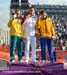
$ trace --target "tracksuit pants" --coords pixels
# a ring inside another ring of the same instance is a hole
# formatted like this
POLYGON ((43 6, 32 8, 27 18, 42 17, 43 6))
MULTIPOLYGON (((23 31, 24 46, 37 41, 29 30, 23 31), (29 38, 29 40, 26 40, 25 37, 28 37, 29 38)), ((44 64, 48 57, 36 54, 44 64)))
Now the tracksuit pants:
POLYGON ((18 36, 11 36, 10 39, 11 39, 10 42, 10 59, 13 60, 15 59, 15 52, 17 48, 18 51, 18 60, 19 62, 22 58, 22 52, 23 42, 22 37, 18 36))
POLYGON ((42 60, 46 60, 46 44, 48 49, 50 61, 53 61, 54 59, 54 54, 53 47, 53 43, 52 39, 48 38, 40 38, 41 50, 41 54, 42 60))
POLYGON ((26 38, 25 49, 25 57, 27 61, 29 58, 29 54, 30 46, 31 44, 32 54, 32 61, 35 62, 36 60, 36 37, 34 36, 29 36, 26 38))

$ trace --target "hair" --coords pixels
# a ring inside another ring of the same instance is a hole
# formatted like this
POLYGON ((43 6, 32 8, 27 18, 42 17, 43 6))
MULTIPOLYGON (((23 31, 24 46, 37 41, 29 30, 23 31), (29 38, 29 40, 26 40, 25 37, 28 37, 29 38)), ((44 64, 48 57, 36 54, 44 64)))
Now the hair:
POLYGON ((40 12, 41 16, 44 12, 47 12, 45 10, 41 10, 40 12))
POLYGON ((29 10, 28 12, 26 12, 23 18, 22 24, 23 24, 26 18, 26 16, 30 14, 29 10))
POLYGON ((39 14, 42 15, 45 11, 47 17, 48 15, 45 10, 41 10, 39 14))
POLYGON ((35 9, 34 5, 31 5, 30 9, 34 8, 35 9))
POLYGON ((20 9, 16 9, 15 12, 16 14, 19 10, 20 12, 20 9))
POLYGON ((31 13, 29 11, 25 13, 25 16, 29 15, 31 13))

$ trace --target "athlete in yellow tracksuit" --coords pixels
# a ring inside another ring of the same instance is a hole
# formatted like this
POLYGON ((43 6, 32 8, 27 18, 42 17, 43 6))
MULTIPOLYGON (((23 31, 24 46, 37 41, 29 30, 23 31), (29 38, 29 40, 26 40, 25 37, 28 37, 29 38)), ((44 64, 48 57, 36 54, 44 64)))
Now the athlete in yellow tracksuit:
POLYGON ((41 56, 43 61, 47 60, 46 59, 46 43, 48 48, 50 60, 53 61, 54 61, 53 49, 52 40, 53 39, 54 40, 55 39, 55 35, 54 26, 53 26, 51 18, 49 18, 44 10, 43 9, 40 13, 40 16, 37 21, 35 27, 39 32, 40 41, 41 47, 41 56))
POLYGON ((22 51, 23 43, 22 36, 24 35, 24 31, 23 31, 21 23, 21 19, 16 17, 17 18, 11 18, 8 23, 8 27, 10 28, 10 37, 11 35, 10 40, 10 62, 15 62, 15 51, 17 48, 18 52, 18 61, 21 62, 22 60, 21 61, 22 57, 22 51))

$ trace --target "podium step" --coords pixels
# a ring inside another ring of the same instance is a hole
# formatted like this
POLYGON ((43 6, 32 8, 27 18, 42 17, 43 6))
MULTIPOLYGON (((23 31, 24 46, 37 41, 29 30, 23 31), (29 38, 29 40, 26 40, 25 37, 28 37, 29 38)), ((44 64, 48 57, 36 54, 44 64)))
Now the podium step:
POLYGON ((8 69, 4 70, 0 70, 0 75, 67 75, 67 68, 65 67, 67 64, 65 63, 66 64, 60 63, 40 63, 42 64, 38 63, 33 63, 29 64, 21 63, 17 63, 13 64, 9 64, 6 66, 10 68, 7 70, 8 69))

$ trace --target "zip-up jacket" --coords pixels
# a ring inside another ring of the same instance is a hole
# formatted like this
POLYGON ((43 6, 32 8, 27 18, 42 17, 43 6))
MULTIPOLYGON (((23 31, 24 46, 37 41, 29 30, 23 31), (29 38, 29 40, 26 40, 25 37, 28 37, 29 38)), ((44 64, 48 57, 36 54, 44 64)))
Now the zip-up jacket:
POLYGON ((55 38, 55 33, 53 24, 51 18, 46 17, 48 18, 44 19, 41 19, 39 18, 36 23, 35 27, 39 32, 40 36, 39 34, 40 38, 55 38))

